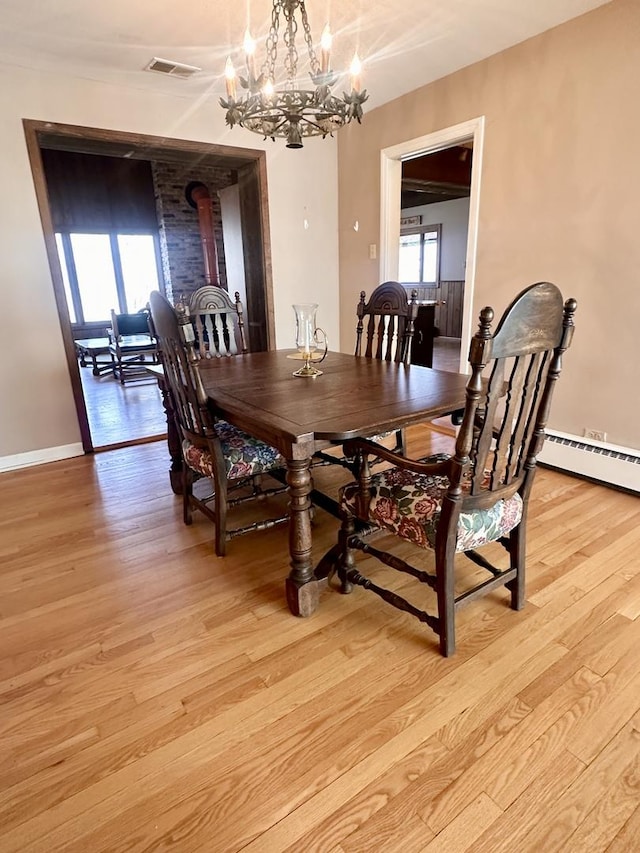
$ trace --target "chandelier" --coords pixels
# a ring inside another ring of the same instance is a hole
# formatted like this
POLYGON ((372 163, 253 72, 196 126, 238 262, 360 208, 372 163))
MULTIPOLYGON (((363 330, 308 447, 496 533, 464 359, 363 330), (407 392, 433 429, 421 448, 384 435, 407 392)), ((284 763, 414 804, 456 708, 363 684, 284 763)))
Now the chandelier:
POLYGON ((221 105, 226 111, 226 122, 231 127, 238 125, 273 140, 277 137, 285 138, 287 148, 303 148, 303 138, 314 136, 326 137, 355 118, 360 124, 363 113, 362 105, 367 99, 367 91, 360 88, 360 62, 356 53, 350 70, 350 93, 344 92, 341 99, 330 91, 340 77, 330 69, 331 34, 327 25, 322 34, 319 62, 314 48, 304 0, 273 0, 272 19, 266 42, 266 58, 258 74, 256 70, 255 44, 248 30, 245 35, 244 47, 248 77, 237 76, 231 58, 227 59, 225 70, 227 99, 220 98, 221 105), (296 81, 298 57, 295 41, 299 26, 295 12, 299 12, 310 65, 309 75, 312 85, 301 89, 296 81), (284 66, 286 80, 280 88, 276 88, 276 73, 281 13, 285 23, 283 39, 285 49, 284 66), (238 81, 243 91, 238 94, 238 81))

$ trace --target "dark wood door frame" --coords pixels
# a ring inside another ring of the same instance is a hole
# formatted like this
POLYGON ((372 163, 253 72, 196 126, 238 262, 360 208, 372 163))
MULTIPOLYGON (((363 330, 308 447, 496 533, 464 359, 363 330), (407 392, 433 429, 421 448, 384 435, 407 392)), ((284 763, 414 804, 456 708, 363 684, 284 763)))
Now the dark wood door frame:
POLYGON ((57 148, 75 152, 133 157, 146 160, 160 159, 184 163, 194 162, 198 165, 216 165, 239 170, 241 208, 251 220, 242 223, 247 273, 247 317, 255 330, 257 348, 274 348, 275 339, 266 164, 265 151, 186 140, 25 119, 23 124, 43 231, 67 362, 84 450, 89 453, 94 451, 83 392, 56 244, 41 153, 42 148, 57 148))

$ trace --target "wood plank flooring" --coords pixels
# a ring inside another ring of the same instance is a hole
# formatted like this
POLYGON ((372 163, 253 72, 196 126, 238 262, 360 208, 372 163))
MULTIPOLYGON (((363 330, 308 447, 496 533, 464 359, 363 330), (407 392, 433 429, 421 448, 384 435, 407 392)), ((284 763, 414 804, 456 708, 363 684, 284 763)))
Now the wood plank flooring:
MULTIPOLYGON (((213 556, 211 524, 197 514, 192 527, 182 525, 180 500, 169 491, 167 447, 158 442, 0 475, 0 851, 4 853, 134 851, 285 853, 341 853, 549 851, 637 853, 640 843, 640 501, 635 497, 541 468, 534 486, 528 535, 528 603, 521 613, 510 611, 504 590, 475 602, 459 614, 458 654, 447 661, 438 655, 435 634, 361 589, 346 597, 328 588, 314 617, 297 620, 286 608, 287 530, 282 527, 232 540, 226 559, 213 556)), ((452 440, 443 431, 409 430, 410 452, 444 449, 452 440)), ((338 523, 319 509, 314 524, 314 558, 334 543, 338 523)), ((313 474, 335 489, 345 473, 329 467, 313 474)), ((277 496, 258 510, 269 514, 285 499, 277 496)))
POLYGON ((80 368, 80 374, 89 423, 92 442, 95 449, 152 440, 157 440, 166 436, 166 419, 157 383, 154 378, 137 377, 129 380, 123 385, 112 374, 106 373, 96 377, 92 373, 91 367, 80 368))

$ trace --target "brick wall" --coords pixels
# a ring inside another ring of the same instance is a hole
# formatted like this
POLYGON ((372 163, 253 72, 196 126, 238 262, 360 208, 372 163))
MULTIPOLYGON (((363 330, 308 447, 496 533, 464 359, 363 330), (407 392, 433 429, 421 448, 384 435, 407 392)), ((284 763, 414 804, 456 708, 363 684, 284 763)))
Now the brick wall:
POLYGON ((198 182, 206 185, 211 197, 218 258, 219 284, 226 289, 227 285, 220 207, 217 190, 238 182, 235 170, 211 167, 190 167, 185 164, 153 161, 152 170, 160 234, 161 257, 167 298, 174 303, 206 284, 203 254, 197 210, 186 200, 185 191, 190 182, 198 182))

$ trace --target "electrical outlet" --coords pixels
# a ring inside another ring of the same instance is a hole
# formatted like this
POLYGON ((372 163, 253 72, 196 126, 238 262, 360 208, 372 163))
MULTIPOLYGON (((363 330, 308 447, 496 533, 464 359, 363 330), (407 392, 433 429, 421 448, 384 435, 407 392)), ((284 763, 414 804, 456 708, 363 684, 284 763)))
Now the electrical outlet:
POLYGON ((604 442, 606 441, 606 433, 600 430, 585 428, 584 431, 584 437, 590 439, 597 441, 604 442))

